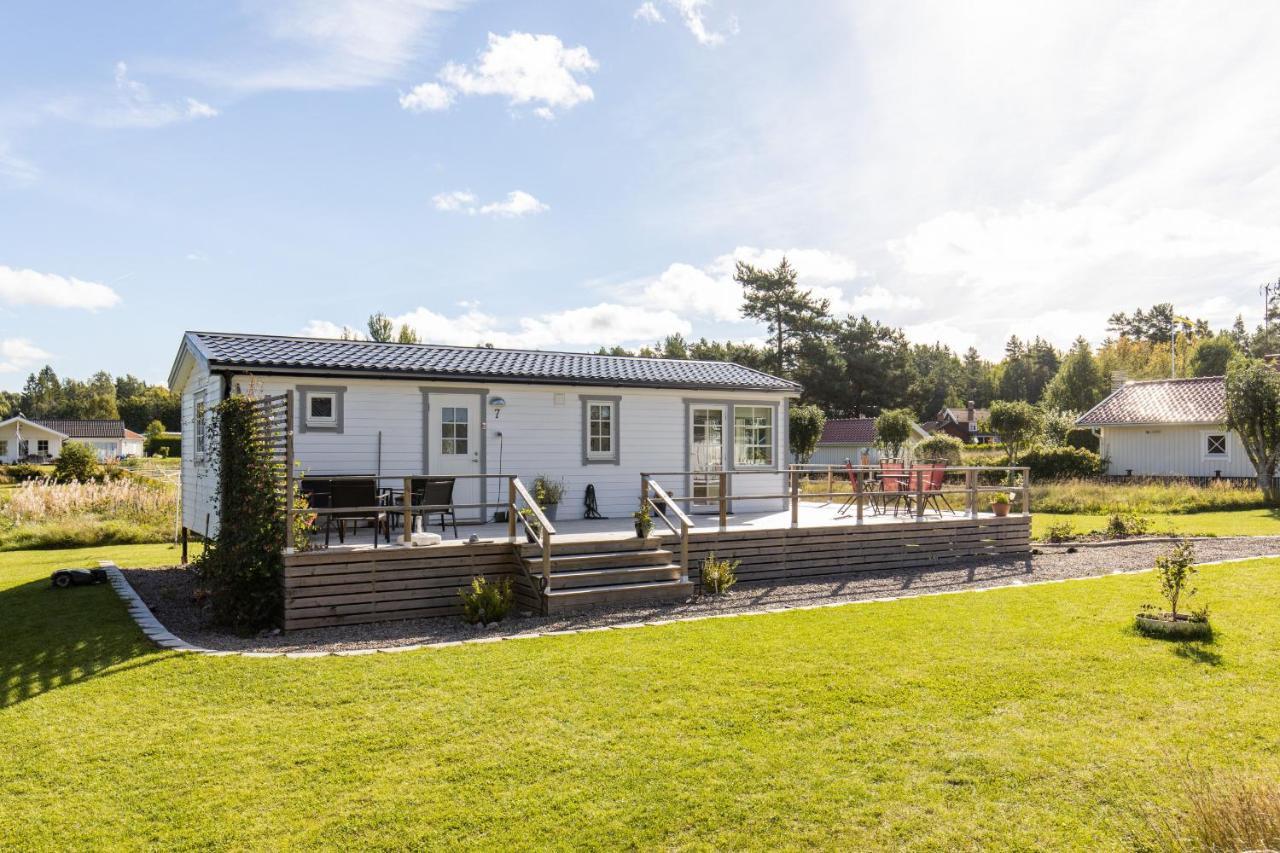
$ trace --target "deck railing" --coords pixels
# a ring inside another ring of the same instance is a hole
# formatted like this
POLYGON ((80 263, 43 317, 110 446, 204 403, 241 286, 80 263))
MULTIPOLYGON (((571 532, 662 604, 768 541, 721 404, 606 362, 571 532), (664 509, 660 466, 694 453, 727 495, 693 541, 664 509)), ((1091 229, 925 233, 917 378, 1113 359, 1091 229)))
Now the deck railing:
POLYGON ((508 536, 515 542, 517 518, 531 542, 536 542, 540 546, 542 591, 549 591, 551 587, 551 573, 552 537, 556 531, 526 487, 516 475, 509 478, 508 501, 508 536))
POLYGON ((951 508, 950 496, 963 495, 966 512, 972 519, 978 516, 982 496, 1002 493, 1017 495, 1021 515, 1030 515, 1030 471, 1026 466, 939 466, 935 463, 916 463, 899 470, 886 470, 879 466, 794 464, 783 468, 706 471, 696 470, 648 472, 642 474, 643 494, 648 499, 648 484, 658 477, 684 477, 691 485, 697 480, 706 486, 715 485, 714 493, 663 496, 672 505, 717 505, 720 530, 726 530, 733 501, 751 500, 787 500, 792 528, 799 527, 800 505, 807 500, 824 497, 829 504, 836 499, 844 499, 857 523, 864 523, 867 507, 885 506, 892 499, 897 514, 899 502, 905 501, 914 519, 923 521, 931 504, 936 507, 939 501, 951 508), (745 476, 772 475, 783 479, 785 491, 732 492, 734 478, 745 476), (802 488, 805 483, 825 483, 825 490, 802 488), (941 481, 935 484, 929 479, 941 467, 941 481), (955 485, 957 477, 963 477, 963 485, 955 485), (836 488, 842 482, 849 483, 846 489, 836 488), (886 481, 893 481, 893 488, 885 488, 886 481))
POLYGON ((657 481, 646 475, 642 475, 642 503, 655 515, 662 520, 665 525, 671 532, 680 535, 681 551, 680 557, 681 581, 687 581, 689 574, 689 533, 694 524, 687 514, 683 512, 662 486, 657 481), (667 511, 675 516, 679 527, 668 518, 667 511))

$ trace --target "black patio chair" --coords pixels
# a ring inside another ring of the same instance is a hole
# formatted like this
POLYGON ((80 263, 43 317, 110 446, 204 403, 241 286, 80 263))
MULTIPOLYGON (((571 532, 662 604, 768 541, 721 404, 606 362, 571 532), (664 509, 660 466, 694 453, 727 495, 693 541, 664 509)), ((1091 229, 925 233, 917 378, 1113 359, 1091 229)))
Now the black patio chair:
MULTIPOLYGON (((446 515, 451 521, 455 538, 457 534, 455 510, 453 504, 453 493, 456 480, 452 477, 417 477, 410 480, 411 496, 411 515, 425 516, 429 520, 431 516, 439 515, 442 532, 446 530, 446 515)), ((403 519, 403 491, 392 492, 392 501, 388 510, 394 521, 413 524, 403 519)))
POLYGON ((350 520, 357 524, 361 521, 371 521, 374 529, 374 544, 376 548, 379 529, 384 532, 386 542, 390 542, 390 531, 386 509, 371 510, 367 508, 385 505, 374 478, 361 479, 337 479, 330 481, 331 486, 329 507, 335 511, 326 514, 325 545, 328 546, 331 526, 337 520, 340 543, 345 543, 345 521, 350 520))

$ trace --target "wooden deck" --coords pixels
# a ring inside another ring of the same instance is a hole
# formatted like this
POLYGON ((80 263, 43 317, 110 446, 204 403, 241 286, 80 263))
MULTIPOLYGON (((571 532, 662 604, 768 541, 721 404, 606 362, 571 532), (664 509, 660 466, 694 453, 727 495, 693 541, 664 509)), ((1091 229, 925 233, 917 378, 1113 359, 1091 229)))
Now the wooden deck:
POLYGON ((285 555, 285 629, 459 614, 459 591, 476 575, 514 579, 518 609, 545 612, 626 601, 682 598, 695 594, 700 582, 697 566, 708 553, 742 561, 737 572, 741 582, 774 581, 874 571, 937 566, 978 558, 1030 553, 1030 516, 1019 514, 1001 518, 985 513, 930 513, 925 517, 866 514, 862 522, 838 515, 838 505, 801 500, 794 527, 790 510, 729 515, 722 530, 717 516, 691 516, 686 567, 678 563, 679 535, 657 530, 647 539, 636 538, 631 518, 556 520, 548 575, 542 575, 542 546, 509 537, 506 523, 458 526, 459 536, 433 546, 414 548, 399 543, 393 532, 391 545, 372 546, 372 529, 360 528, 357 544, 285 555))

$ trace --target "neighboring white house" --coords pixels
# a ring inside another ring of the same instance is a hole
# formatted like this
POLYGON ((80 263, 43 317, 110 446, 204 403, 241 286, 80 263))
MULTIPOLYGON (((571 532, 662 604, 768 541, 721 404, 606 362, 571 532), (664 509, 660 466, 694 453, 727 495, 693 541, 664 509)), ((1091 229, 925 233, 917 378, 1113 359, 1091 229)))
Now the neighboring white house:
MULTIPOLYGON (((638 507, 642 472, 728 471, 731 494, 784 494, 787 445, 788 406, 800 389, 795 383, 732 363, 606 356, 587 354, 215 333, 189 332, 183 338, 168 384, 182 398, 183 522, 191 531, 217 533, 213 448, 205 446, 205 413, 230 393, 296 394, 295 454, 299 467, 309 475, 365 474, 378 476, 516 474, 527 484, 539 473, 564 481, 567 490, 559 508, 559 518, 582 518, 586 486, 594 485, 600 511, 606 516, 627 517, 638 507)), ((505 483, 495 479, 457 481, 456 503, 488 503, 487 516, 506 505, 505 483)), ((714 509, 719 477, 665 476, 654 476, 671 492, 707 499, 693 511, 714 509)), ((768 508, 781 508, 783 500, 771 498, 768 508)))
MULTIPOLYGON (((809 464, 822 465, 842 465, 847 459, 858 465, 864 453, 872 465, 881 459, 881 451, 877 445, 876 418, 827 419, 821 437, 813 454, 809 460, 809 464)), ((920 424, 913 424, 913 436, 908 443, 908 447, 930 436, 920 424)))
POLYGON ((89 445, 96 451, 99 459, 105 461, 143 454, 143 436, 128 430, 120 420, 96 420, 30 419, 20 414, 0 422, 0 462, 10 463, 29 459, 52 460, 58 457, 65 442, 73 441, 89 445))
POLYGON ((1109 473, 1113 475, 1168 476, 1203 478, 1252 478, 1257 476, 1237 435, 1226 428, 1225 381, 1221 376, 1183 379, 1132 381, 1119 387, 1100 403, 1077 420, 1079 426, 1093 429, 1100 437, 1100 454, 1109 461, 1109 473))

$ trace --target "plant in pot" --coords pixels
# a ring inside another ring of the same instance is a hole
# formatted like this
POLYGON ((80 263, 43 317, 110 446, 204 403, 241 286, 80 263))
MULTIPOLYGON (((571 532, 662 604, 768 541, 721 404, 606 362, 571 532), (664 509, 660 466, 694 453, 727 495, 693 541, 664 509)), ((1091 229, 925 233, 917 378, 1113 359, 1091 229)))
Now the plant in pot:
POLYGON ((538 474, 533 483, 533 496, 548 520, 555 520, 557 516, 557 508, 563 497, 565 487, 563 480, 554 480, 546 475, 538 474))
POLYGON ((1168 604, 1168 611, 1161 611, 1148 603, 1135 618, 1136 629, 1147 635, 1175 639, 1206 639, 1212 636, 1207 607, 1180 613, 1179 606, 1195 595, 1196 589, 1190 586, 1191 579, 1196 573, 1194 548, 1191 542, 1182 539, 1166 554, 1156 558, 1155 568, 1162 596, 1168 604))
POLYGON ((642 539, 647 539, 652 531, 653 522, 647 502, 642 502, 639 509, 633 514, 636 536, 642 539))
POLYGON ((542 528, 538 519, 531 508, 523 507, 518 510, 519 515, 523 518, 527 526, 524 526, 525 533, 527 540, 531 543, 535 543, 541 538, 542 528))
POLYGON ((995 493, 991 501, 991 509, 995 516, 1000 517, 1007 517, 1013 500, 1013 494, 1006 492, 995 493))

